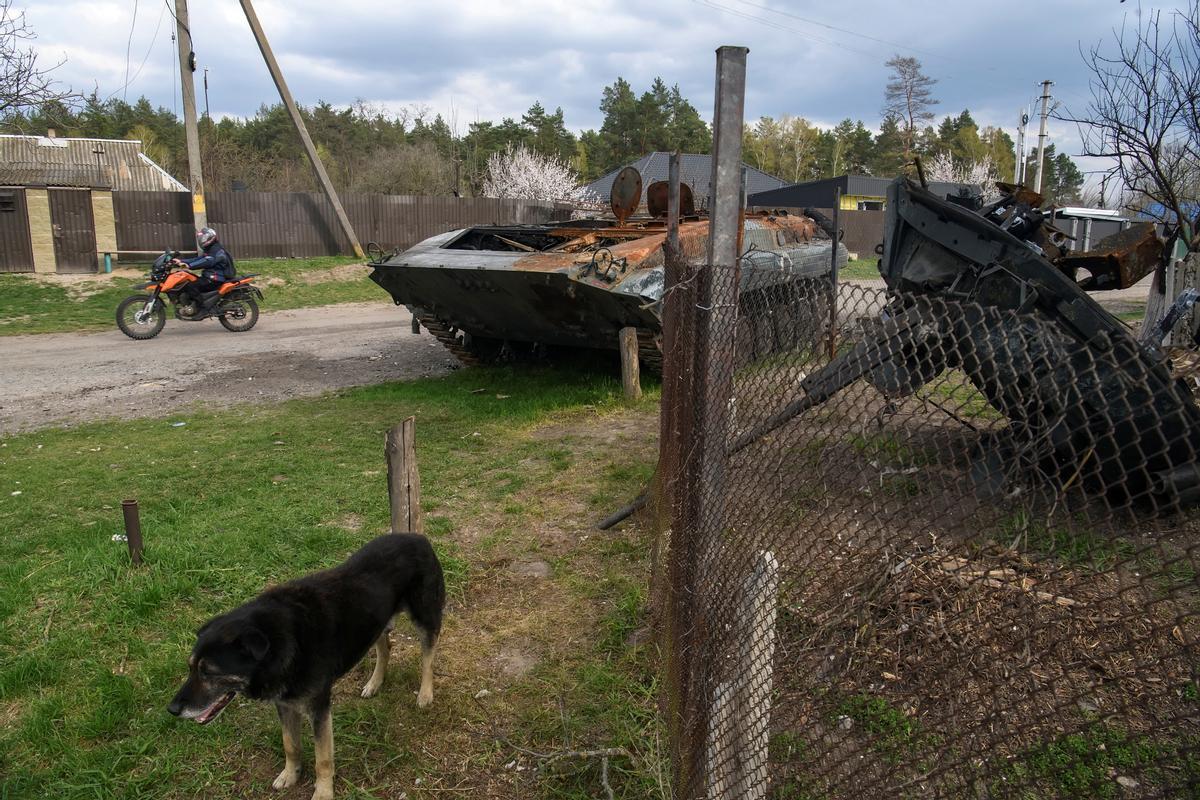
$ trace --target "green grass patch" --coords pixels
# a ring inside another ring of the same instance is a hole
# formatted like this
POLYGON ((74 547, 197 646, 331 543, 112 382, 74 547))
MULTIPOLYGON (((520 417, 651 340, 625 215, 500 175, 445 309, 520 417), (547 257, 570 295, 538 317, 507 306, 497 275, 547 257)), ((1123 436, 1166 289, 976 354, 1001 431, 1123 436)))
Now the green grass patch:
POLYGON ((878 280, 882 278, 878 268, 878 258, 860 258, 849 260, 839 271, 839 280, 878 280))
MULTIPOLYGON (((908 761, 936 743, 937 739, 923 730, 917 721, 882 697, 860 694, 844 698, 835 708, 835 715, 847 717, 855 723, 859 731, 869 737, 871 747, 885 757, 889 763, 896 764, 908 761)), ((919 770, 926 771, 926 764, 917 764, 919 770)))
MULTIPOLYGON (((464 371, 442 378, 346 390, 320 398, 218 412, 182 411, 168 418, 96 423, 73 429, 47 429, 0 440, 0 632, 0 798, 232 797, 265 795, 279 756, 278 725, 269 709, 237 703, 213 726, 180 725, 164 709, 182 676, 196 629, 204 620, 252 597, 267 586, 334 563, 388 527, 384 433, 390 425, 415 414, 427 532, 440 552, 451 596, 463 601, 479 576, 451 534, 494 501, 512 502, 525 474, 547 479, 570 455, 550 450, 527 435, 532 427, 561 418, 572 420, 627 408, 612 377, 571 370, 495 368, 464 371), (120 534, 122 498, 140 500, 146 565, 132 569, 120 534)), ((621 576, 643 552, 636 548, 613 559, 612 570, 590 588, 610 592, 613 616, 594 635, 602 650, 570 668, 572 702, 579 701, 581 727, 616 740, 642 743, 653 718, 653 672, 606 649, 629 628, 642 602, 633 585, 645 576, 621 576)), ((381 704, 346 702, 335 713, 339 774, 354 774, 354 763, 418 771, 422 757, 409 739, 437 735, 432 717, 418 715, 407 692, 396 690, 381 704)), ((636 483, 646 468, 623 464, 596 470, 608 488, 636 483)), ((613 764, 623 775, 637 772, 631 764, 613 764)))
POLYGON ((874 434, 853 434, 848 439, 849 444, 861 455, 867 458, 891 465, 916 466, 930 463, 930 455, 922 450, 916 449, 907 441, 891 432, 883 432, 874 434))
MULTIPOLYGON (((562 701, 528 708, 520 725, 535 748, 547 753, 573 749, 624 748, 633 758, 618 756, 609 759, 609 781, 615 797, 636 800, 669 797, 667 735, 656 705, 660 692, 652 646, 628 646, 629 635, 646 623, 648 536, 630 537, 616 533, 589 539, 587 547, 602 565, 599 574, 571 574, 567 566, 566 585, 579 596, 590 599, 603 598, 608 610, 599 623, 600 634, 593 640, 579 639, 581 654, 538 669, 528 690, 544 698, 554 697, 562 701)), ((563 760, 545 772, 539 795, 549 800, 590 800, 600 795, 602 762, 597 758, 563 760)))
POLYGON ((1200 786, 1182 786, 1183 776, 1197 774, 1196 741, 1191 742, 1133 734, 1111 725, 1095 722, 1078 732, 1065 735, 1025 751, 999 768, 1000 779, 993 786, 1010 794, 1014 786, 1029 790, 1021 797, 1050 797, 1074 800, 1128 796, 1127 791, 1114 778, 1121 776, 1133 778, 1147 791, 1154 786, 1153 796, 1200 798, 1200 786))
POLYGON ((1087 566, 1099 572, 1109 570, 1116 564, 1134 555, 1135 547, 1131 542, 1113 535, 1107 535, 1090 529, 1084 521, 1059 525, 1049 525, 1025 511, 1019 511, 1000 521, 996 538, 1003 544, 1015 542, 1029 551, 1050 557, 1074 566, 1087 566))
MULTIPOLYGON (((115 309, 122 299, 137 292, 145 280, 110 276, 72 282, 52 282, 24 274, 2 274, 0 278, 0 335, 9 335, 101 329, 115 326, 115 309)), ((237 261, 240 274, 258 273, 257 282, 264 293, 263 310, 275 310, 319 306, 338 303, 368 301, 391 302, 385 292, 367 278, 368 270, 359 260, 340 257, 309 259, 250 259, 237 261)), ((146 265, 124 265, 137 268, 146 265)))
POLYGON ((920 390, 919 395, 929 398, 957 416, 970 420, 989 422, 1003 420, 1004 416, 991 405, 983 394, 970 382, 965 373, 958 370, 947 370, 920 390))

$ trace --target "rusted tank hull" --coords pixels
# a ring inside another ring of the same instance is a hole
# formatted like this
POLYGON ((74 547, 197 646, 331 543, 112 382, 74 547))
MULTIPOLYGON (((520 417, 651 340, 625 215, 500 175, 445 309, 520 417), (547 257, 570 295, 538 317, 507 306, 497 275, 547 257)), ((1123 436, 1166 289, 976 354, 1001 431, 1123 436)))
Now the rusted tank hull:
POLYGON ((470 270, 452 267, 413 267, 404 265, 377 267, 370 276, 399 303, 433 316, 476 337, 574 347, 614 348, 616 333, 623 327, 657 329, 660 320, 653 306, 659 298, 653 295, 619 294, 580 282, 558 272, 538 273, 509 270, 470 270))
MULTIPOLYGON (((544 226, 486 226, 438 235, 373 267, 371 278, 389 293, 397 304, 406 305, 423 325, 467 364, 487 359, 481 350, 521 344, 616 349, 621 328, 636 327, 644 344, 651 347, 661 328, 664 229, 651 223, 643 227, 572 224, 544 226)), ((741 263, 742 291, 748 295, 799 280, 828 281, 831 263, 830 241, 821 236, 809 218, 747 218, 744 235, 746 254, 741 263)), ((679 237, 686 257, 702 258, 709 228, 705 219, 682 224, 679 237)), ((845 248, 839 245, 839 262, 846 261, 845 248)))

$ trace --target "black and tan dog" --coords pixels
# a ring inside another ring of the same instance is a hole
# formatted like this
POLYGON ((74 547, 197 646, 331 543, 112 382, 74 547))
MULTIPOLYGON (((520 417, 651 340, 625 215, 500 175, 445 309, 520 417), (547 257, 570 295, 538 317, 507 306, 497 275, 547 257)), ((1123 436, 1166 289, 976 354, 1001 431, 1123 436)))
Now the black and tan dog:
POLYGON ((167 708, 172 714, 206 724, 216 718, 237 694, 275 703, 282 725, 286 765, 272 785, 278 790, 295 785, 301 772, 300 728, 303 714, 311 717, 316 745, 316 776, 313 800, 329 800, 333 795, 333 747, 330 705, 332 684, 359 662, 374 643, 376 658, 373 673, 361 692, 364 698, 376 695, 383 683, 390 652, 389 635, 395 615, 407 611, 422 636, 421 681, 417 705, 425 707, 433 700, 433 662, 445 604, 442 569, 428 540, 420 534, 400 533, 382 536, 368 543, 341 565, 267 590, 250 602, 213 619, 200 629, 189 663, 189 677, 167 708))

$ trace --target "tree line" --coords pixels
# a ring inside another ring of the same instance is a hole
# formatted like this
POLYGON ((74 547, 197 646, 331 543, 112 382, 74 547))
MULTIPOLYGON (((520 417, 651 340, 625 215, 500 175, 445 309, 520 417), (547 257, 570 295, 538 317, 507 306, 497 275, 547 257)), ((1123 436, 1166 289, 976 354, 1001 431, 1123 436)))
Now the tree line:
MULTIPOLYGON (((551 111, 537 101, 519 118, 473 122, 458 132, 441 116, 419 106, 389 111, 360 102, 340 108, 324 101, 301 110, 331 179, 340 191, 476 196, 483 191, 490 156, 516 146, 562 161, 587 182, 653 151, 711 152, 711 129, 679 89, 657 78, 640 94, 621 77, 602 89, 599 106, 603 115, 601 127, 576 134, 566 128, 562 108, 551 111)), ((851 173, 889 177, 911 171, 912 156, 947 156, 964 169, 983 164, 990 179, 1012 180, 1016 156, 1013 141, 1002 129, 979 126, 967 109, 934 125, 932 80, 923 74, 917 60, 897 57, 888 62, 894 73, 888 84, 877 132, 860 120, 847 119, 825 130, 798 116, 764 117, 746 126, 743 155, 748 164, 791 183, 851 173)), ((250 118, 200 119, 200 141, 209 190, 314 191, 317 186, 283 105, 264 105, 250 118)), ((132 103, 93 94, 73 106, 57 98, 0 117, 0 133, 42 133, 53 127, 62 136, 140 139, 147 155, 179 178, 188 174, 182 122, 168 109, 154 106, 144 97, 132 103)), ((1054 203, 1079 202, 1084 178, 1067 154, 1055 153, 1051 144, 1044 159, 1043 192, 1054 203)))

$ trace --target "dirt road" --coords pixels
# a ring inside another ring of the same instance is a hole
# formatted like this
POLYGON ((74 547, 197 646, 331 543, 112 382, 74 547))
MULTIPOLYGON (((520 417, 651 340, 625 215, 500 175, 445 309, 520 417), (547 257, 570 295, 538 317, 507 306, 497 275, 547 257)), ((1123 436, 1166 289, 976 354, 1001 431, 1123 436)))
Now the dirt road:
POLYGON ((189 406, 197 402, 214 409, 241 403, 317 394, 334 388, 443 374, 457 363, 430 334, 412 335, 408 311, 388 303, 364 303, 265 313, 250 333, 227 333, 215 320, 189 324, 171 319, 156 339, 138 342, 123 336, 114 325, 111 331, 87 334, 74 333, 0 337, 0 435, 55 424, 71 424, 108 417, 158 416, 173 406, 189 406))

